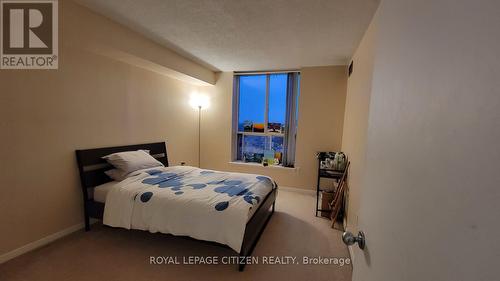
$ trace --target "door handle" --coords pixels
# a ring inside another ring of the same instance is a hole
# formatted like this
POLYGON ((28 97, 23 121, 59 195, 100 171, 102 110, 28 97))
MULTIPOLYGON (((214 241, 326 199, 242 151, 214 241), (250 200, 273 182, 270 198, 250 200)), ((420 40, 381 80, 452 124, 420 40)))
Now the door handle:
POLYGON ((347 245, 350 246, 356 243, 357 243, 359 248, 363 250, 365 247, 365 236, 363 232, 361 231, 358 232, 358 236, 356 238, 351 232, 347 231, 343 233, 342 238, 343 242, 347 245))

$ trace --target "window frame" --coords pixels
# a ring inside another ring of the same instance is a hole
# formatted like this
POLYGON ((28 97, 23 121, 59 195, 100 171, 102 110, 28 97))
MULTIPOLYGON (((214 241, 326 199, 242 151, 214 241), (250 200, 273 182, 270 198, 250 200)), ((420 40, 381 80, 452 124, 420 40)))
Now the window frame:
MULTIPOLYGON (((246 162, 239 158, 238 151, 239 153, 238 144, 238 135, 242 136, 241 142, 244 143, 245 136, 259 136, 266 137, 265 150, 271 150, 272 146, 272 137, 283 137, 283 155, 286 153, 285 144, 287 133, 285 123, 283 125, 283 130, 281 133, 273 132, 269 132, 268 125, 269 127, 269 109, 270 87, 271 74, 280 74, 301 73, 298 71, 284 71, 282 72, 263 72, 241 73, 234 73, 233 94, 233 108, 232 144, 231 161, 245 163, 254 164, 257 162, 246 162), (266 77, 265 106, 264 127, 264 132, 250 132, 240 131, 239 128, 240 91, 239 87, 240 77, 245 76, 249 76, 251 75, 265 75, 266 77)), ((285 167, 282 162, 278 166, 285 167)), ((296 137, 296 130, 295 135, 290 137, 296 137)), ((298 102, 296 101, 298 108, 298 102)), ((286 116, 285 121, 286 123, 286 116)))

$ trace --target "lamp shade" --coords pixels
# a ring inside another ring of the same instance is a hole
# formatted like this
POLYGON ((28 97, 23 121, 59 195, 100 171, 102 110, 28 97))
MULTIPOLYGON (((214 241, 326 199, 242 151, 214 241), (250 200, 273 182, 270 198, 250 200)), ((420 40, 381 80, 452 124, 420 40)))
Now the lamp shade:
POLYGON ((209 101, 207 96, 198 94, 196 94, 191 96, 189 103, 192 107, 197 109, 200 108, 207 108, 209 105, 209 101))

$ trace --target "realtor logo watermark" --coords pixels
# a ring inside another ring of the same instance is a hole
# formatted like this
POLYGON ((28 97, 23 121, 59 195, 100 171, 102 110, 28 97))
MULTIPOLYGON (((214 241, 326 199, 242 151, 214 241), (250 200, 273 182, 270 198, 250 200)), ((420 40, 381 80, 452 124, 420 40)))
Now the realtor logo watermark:
POLYGON ((0 0, 1 29, 0 64, 0 69, 58 69, 58 4, 57 0, 41 0, 37 1, 19 0, 0 0))
POLYGON ((243 264, 248 265, 253 264, 276 265, 308 265, 312 266, 317 265, 332 265, 341 267, 352 264, 350 258, 346 257, 330 257, 316 256, 312 257, 304 256, 300 257, 296 256, 149 256, 149 263, 152 265, 197 265, 201 264, 206 265, 216 265, 243 264))

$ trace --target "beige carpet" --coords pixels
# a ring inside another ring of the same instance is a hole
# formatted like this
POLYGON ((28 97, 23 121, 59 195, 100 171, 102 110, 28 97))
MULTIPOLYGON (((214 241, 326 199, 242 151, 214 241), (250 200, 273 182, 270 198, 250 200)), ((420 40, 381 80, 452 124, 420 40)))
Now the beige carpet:
POLYGON ((351 265, 302 265, 302 257, 348 257, 348 251, 341 241, 341 231, 332 229, 328 220, 314 217, 314 209, 315 197, 291 191, 280 190, 277 201, 276 210, 253 253, 256 257, 271 256, 293 256, 298 258, 300 264, 276 265, 247 265, 244 272, 238 272, 235 265, 151 265, 149 261, 150 256, 178 256, 181 262, 183 256, 216 256, 235 255, 231 250, 214 245, 170 235, 156 234, 140 231, 131 231, 111 228, 95 224, 91 232, 77 232, 53 243, 0 265, 0 280, 69 280, 73 281, 82 280, 218 280, 343 280, 351 280, 351 265))

